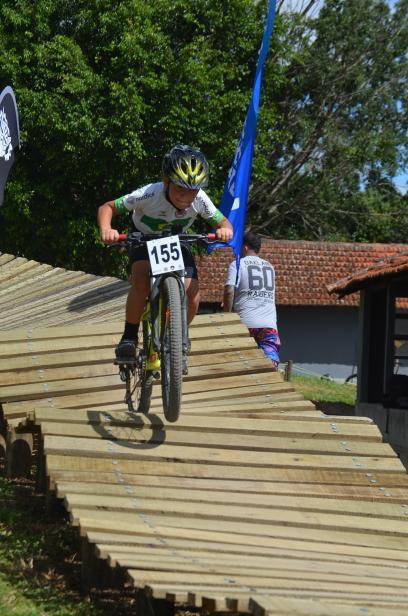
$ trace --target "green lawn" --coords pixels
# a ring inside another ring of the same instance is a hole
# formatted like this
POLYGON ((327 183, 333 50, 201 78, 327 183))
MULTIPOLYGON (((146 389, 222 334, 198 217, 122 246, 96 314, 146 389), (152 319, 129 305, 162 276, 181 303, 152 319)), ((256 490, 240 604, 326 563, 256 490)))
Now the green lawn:
POLYGON ((353 415, 356 398, 356 386, 352 384, 342 384, 323 378, 292 375, 291 382, 298 391, 307 399, 315 403, 317 408, 329 414, 348 414, 353 415))

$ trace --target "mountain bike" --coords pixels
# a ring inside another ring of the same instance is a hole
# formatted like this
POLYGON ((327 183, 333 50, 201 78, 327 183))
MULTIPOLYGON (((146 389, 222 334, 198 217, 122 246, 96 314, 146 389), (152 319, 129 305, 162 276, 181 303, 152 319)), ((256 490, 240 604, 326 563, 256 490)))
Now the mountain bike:
POLYGON ((114 362, 119 368, 120 379, 126 384, 125 401, 130 412, 149 413, 153 384, 155 379, 160 379, 164 414, 168 422, 175 422, 179 417, 181 402, 183 373, 187 374, 188 366, 189 340, 187 311, 188 305, 185 283, 185 274, 181 246, 190 248, 192 244, 207 245, 217 239, 215 234, 201 234, 175 233, 174 228, 158 234, 144 234, 140 232, 133 232, 127 235, 121 234, 115 246, 124 246, 129 249, 135 246, 147 245, 150 264, 150 291, 142 319, 142 345, 137 347, 136 358, 121 364, 118 359, 114 362))

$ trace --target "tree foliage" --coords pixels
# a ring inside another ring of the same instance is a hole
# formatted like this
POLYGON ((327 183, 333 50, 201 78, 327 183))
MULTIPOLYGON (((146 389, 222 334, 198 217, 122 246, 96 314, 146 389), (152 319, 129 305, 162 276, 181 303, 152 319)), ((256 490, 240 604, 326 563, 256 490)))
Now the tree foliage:
POLYGON ((318 16, 292 15, 283 16, 287 27, 282 29, 286 53, 275 60, 284 66, 280 88, 272 90, 268 79, 266 99, 277 105, 283 130, 281 139, 272 144, 265 140, 263 145, 269 165, 265 175, 255 175, 251 196, 250 219, 254 228, 279 237, 368 241, 397 241, 408 232, 408 216, 405 212, 406 199, 395 190, 382 191, 380 185, 384 183, 392 187, 392 179, 398 170, 407 166, 407 82, 408 4, 406 0, 396 3, 394 11, 382 0, 327 0, 318 16), (378 183, 369 182, 374 174, 378 183))
POLYGON ((264 21, 264 6, 254 7, 252 0, 194 0, 52 0, 3 0, 0 7, 0 41, 4 54, 0 67, 0 85, 13 85, 19 106, 22 146, 8 183, 3 209, 1 249, 55 264, 98 272, 105 271, 112 253, 96 245, 95 219, 98 205, 150 181, 160 179, 162 155, 173 143, 186 142, 202 148, 211 160, 214 199, 221 190, 246 109, 264 21))
MULTIPOLYGON (((257 57, 265 22, 266 0, 86 0, 3 0, 0 6, 0 88, 10 84, 15 89, 20 115, 22 146, 8 182, 1 217, 1 250, 58 265, 100 273, 114 273, 115 255, 98 245, 95 217, 97 206, 159 176, 162 154, 175 142, 187 142, 202 148, 210 158, 212 172, 210 194, 216 202, 220 198, 251 95, 257 57)), ((319 14, 309 10, 317 1, 309 0, 303 12, 278 14, 264 76, 248 214, 252 227, 275 237, 369 241, 400 241, 408 229, 405 199, 392 186, 392 177, 406 159, 406 81, 407 0, 399 0, 392 12, 382 0, 327 0, 319 14)))

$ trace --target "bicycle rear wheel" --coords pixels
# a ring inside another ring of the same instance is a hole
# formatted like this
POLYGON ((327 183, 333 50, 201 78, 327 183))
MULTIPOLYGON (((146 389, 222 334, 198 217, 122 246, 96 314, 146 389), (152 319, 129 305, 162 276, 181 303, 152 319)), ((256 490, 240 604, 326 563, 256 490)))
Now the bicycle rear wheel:
POLYGON ((180 412, 182 389, 182 308, 179 284, 174 277, 169 277, 164 280, 162 291, 161 332, 161 378, 162 394, 164 415, 169 422, 175 422, 178 418, 180 412))
POLYGON ((141 369, 140 380, 140 394, 138 406, 138 412, 146 415, 149 411, 151 403, 152 390, 154 377, 151 372, 146 370, 146 366, 149 350, 149 330, 147 320, 142 320, 143 340, 143 348, 141 352, 143 353, 143 365, 141 369))

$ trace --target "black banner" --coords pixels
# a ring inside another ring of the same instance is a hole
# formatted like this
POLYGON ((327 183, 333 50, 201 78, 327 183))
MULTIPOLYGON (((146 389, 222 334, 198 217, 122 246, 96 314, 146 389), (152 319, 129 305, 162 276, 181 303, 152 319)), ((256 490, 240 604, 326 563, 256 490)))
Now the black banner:
POLYGON ((7 86, 0 94, 0 206, 3 204, 4 190, 7 178, 15 159, 14 153, 15 149, 20 143, 18 111, 14 93, 11 87, 7 86))

